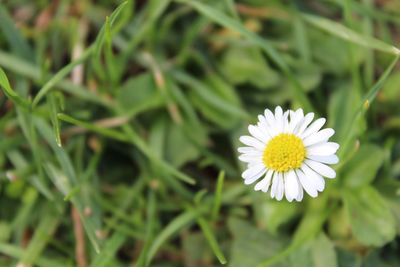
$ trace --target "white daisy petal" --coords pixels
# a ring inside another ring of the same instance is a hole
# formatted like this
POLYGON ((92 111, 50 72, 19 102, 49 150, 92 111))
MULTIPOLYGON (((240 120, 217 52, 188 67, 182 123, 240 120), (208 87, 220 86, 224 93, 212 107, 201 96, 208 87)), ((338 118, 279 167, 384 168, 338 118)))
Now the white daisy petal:
POLYGON ((269 140, 272 136, 269 125, 268 124, 264 116, 263 115, 259 115, 258 117, 259 121, 257 124, 257 125, 262 132, 267 136, 269 140))
POLYGON ((284 184, 283 177, 282 173, 278 173, 278 185, 277 189, 276 196, 275 196, 278 201, 282 200, 282 199, 284 195, 284 184))
POLYGON ((296 196, 296 201, 300 202, 303 198, 303 188, 299 180, 298 181, 298 177, 296 177, 296 178, 298 182, 298 186, 299 190, 298 188, 299 192, 297 198, 296 196))
POLYGON ((263 153, 262 151, 258 150, 253 148, 253 150, 249 150, 249 151, 245 153, 241 153, 244 155, 251 156, 255 156, 262 157, 263 153))
POLYGON ((269 126, 275 126, 275 117, 271 110, 267 109, 265 109, 264 115, 267 123, 268 123, 269 126))
POLYGON ((268 135, 266 135, 263 131, 262 132, 258 126, 250 125, 249 125, 248 129, 250 134, 256 138, 260 141, 264 143, 265 143, 270 139, 268 135))
POLYGON ((305 176, 309 178, 314 185, 317 190, 317 191, 322 192, 324 189, 325 185, 325 181, 322 177, 322 176, 317 173, 310 168, 305 164, 304 163, 301 167, 301 170, 304 172, 305 176))
POLYGON ((339 162, 339 158, 336 155, 322 156, 308 155, 307 158, 308 158, 315 161, 328 164, 337 164, 339 162))
POLYGON ((277 192, 277 190, 279 182, 278 179, 279 181, 279 173, 277 172, 276 171, 273 175, 273 177, 271 189, 271 194, 270 192, 271 198, 274 198, 276 196, 277 192))
POLYGON ((254 151, 256 151, 261 152, 253 147, 240 147, 236 150, 238 150, 238 152, 243 153, 250 153, 254 151))
POLYGON ((316 161, 310 160, 305 160, 305 164, 306 164, 310 167, 316 172, 325 177, 330 178, 335 178, 336 176, 336 172, 330 167, 322 163, 316 161))
POLYGON ((266 168, 263 163, 258 163, 260 164, 255 164, 255 165, 249 168, 242 173, 242 178, 247 179, 254 178, 255 176, 259 177, 265 173, 266 169, 266 168))
POLYGON ((262 190, 263 192, 267 192, 269 187, 271 183, 271 179, 273 172, 273 170, 268 170, 264 178, 256 184, 254 188, 256 192, 262 190))
POLYGON ((304 139, 309 136, 315 133, 321 129, 324 124, 325 124, 326 120, 325 118, 319 118, 310 125, 300 136, 300 137, 304 139))
POLYGON ((243 154, 239 156, 239 160, 243 162, 248 162, 246 163, 255 162, 262 163, 262 155, 255 155, 247 154, 243 154))
POLYGON ((314 113, 308 113, 308 114, 304 116, 304 117, 298 124, 294 130, 293 133, 299 136, 300 136, 311 122, 312 121, 314 117, 314 113))
POLYGON ((300 182, 305 191, 312 197, 315 198, 318 194, 318 192, 316 186, 313 182, 311 178, 306 176, 303 171, 299 170, 301 169, 296 169, 295 171, 300 182))
POLYGON ((260 150, 264 150, 265 146, 265 144, 253 137, 249 136, 241 136, 239 139, 243 144, 256 148, 260 150))
POLYGON ((312 134, 303 140, 304 145, 307 146, 313 145, 316 144, 323 142, 325 142, 333 135, 335 131, 334 130, 330 128, 326 128, 314 134, 312 134))
POLYGON ((289 122, 288 118, 289 114, 289 111, 286 111, 283 115, 283 125, 282 132, 284 133, 288 133, 289 131, 289 122))
POLYGON ((299 192, 299 190, 297 178, 295 172, 292 170, 290 170, 290 171, 284 174, 284 175, 285 195, 288 201, 290 202, 298 196, 299 192))
POLYGON ((289 133, 293 133, 296 128, 302 120, 304 116, 303 111, 302 109, 299 109, 294 112, 295 111, 291 111, 290 115, 290 119, 288 131, 289 133))
POLYGON ((307 156, 311 155, 312 156, 326 156, 333 155, 338 150, 339 146, 337 143, 331 142, 325 142, 327 143, 317 144, 312 146, 306 147, 307 152, 307 156))
MULTIPOLYGON (((254 176, 250 178, 244 180, 244 183, 247 185, 252 184, 256 181, 260 179, 262 176, 262 175, 258 176, 254 176)), ((268 171, 266 168, 267 173, 268 175, 268 171)), ((264 177, 261 181, 265 179, 264 177)))
POLYGON ((269 187, 271 184, 272 180, 272 176, 274 172, 273 170, 268 170, 268 171, 265 177, 266 181, 266 184, 265 185, 261 190, 266 193, 268 191, 269 187))
POLYGON ((269 133, 270 133, 271 137, 273 137, 279 134, 278 128, 276 126, 276 122, 274 114, 268 109, 266 109, 264 113, 266 121, 268 126, 267 128, 269 133))

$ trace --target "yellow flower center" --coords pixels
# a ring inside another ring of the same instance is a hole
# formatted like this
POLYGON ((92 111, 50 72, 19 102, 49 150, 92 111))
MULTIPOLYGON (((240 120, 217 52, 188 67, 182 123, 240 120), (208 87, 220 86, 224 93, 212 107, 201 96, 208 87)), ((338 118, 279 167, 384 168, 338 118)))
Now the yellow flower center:
POLYGON ((300 138, 293 134, 282 133, 276 136, 270 140, 265 149, 263 155, 263 161, 267 168, 280 172, 285 172, 291 169, 295 169, 300 167, 305 158, 306 151, 303 142, 300 138))

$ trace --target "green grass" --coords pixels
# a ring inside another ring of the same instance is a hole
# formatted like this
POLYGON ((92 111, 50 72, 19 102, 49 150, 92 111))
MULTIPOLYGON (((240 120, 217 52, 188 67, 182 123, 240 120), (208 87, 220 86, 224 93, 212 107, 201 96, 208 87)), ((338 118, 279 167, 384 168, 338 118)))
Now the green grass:
POLYGON ((399 33, 399 5, 395 0, 381 1, 378 6, 373 0, 320 1, 202 0, 98 1, 19 1, 2 1, 0 11, 0 266, 84 266, 103 267, 135 266, 139 267, 210 266, 253 267, 258 266, 339 267, 400 266, 399 248, 400 218, 400 108, 399 33), (240 175, 245 166, 237 160, 238 139, 265 109, 277 106, 294 109, 299 107, 327 118, 327 125, 335 129, 334 141, 341 145, 336 179, 327 181, 326 190, 315 199, 307 197, 300 203, 277 202, 243 184, 240 175))

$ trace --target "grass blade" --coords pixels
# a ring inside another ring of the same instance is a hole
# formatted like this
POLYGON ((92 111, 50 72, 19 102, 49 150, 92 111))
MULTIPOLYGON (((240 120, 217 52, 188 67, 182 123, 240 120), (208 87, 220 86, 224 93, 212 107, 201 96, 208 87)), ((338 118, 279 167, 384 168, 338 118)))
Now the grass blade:
POLYGON ((5 73, 1 67, 0 69, 0 87, 3 88, 3 91, 7 97, 11 99, 15 104, 23 108, 28 109, 30 108, 30 106, 29 102, 25 99, 19 96, 11 87, 8 79, 5 73))
POLYGON ((156 238, 149 248, 146 259, 146 266, 149 266, 152 260, 156 254, 158 250, 167 240, 171 238, 181 229, 185 227, 194 222, 198 214, 196 211, 187 211, 178 216, 173 220, 164 228, 162 232, 158 234, 156 238))
MULTIPOLYGON (((42 80, 40 69, 39 67, 33 64, 15 56, 11 54, 0 51, 0 65, 7 69, 12 71, 25 77, 31 79, 40 84, 42 83, 41 78, 42 80)), ((109 101, 104 99, 82 86, 76 85, 70 81, 63 79, 57 85, 60 89, 84 100, 103 105, 104 106, 109 106, 109 101)), ((48 74, 51 76, 52 74, 48 74)))
POLYGON ((309 15, 303 14, 302 17, 308 22, 314 26, 340 38, 353 43, 370 48, 378 50, 383 52, 390 53, 396 55, 400 55, 400 50, 396 47, 374 38, 370 36, 365 36, 350 29, 346 27, 339 23, 332 21, 328 19, 313 15, 309 15))
POLYGON ((239 33, 254 44, 260 47, 271 59, 285 74, 289 79, 293 86, 293 93, 296 99, 302 106, 306 111, 310 111, 314 110, 311 103, 305 94, 303 89, 299 82, 295 79, 289 68, 287 64, 281 56, 269 42, 252 32, 248 30, 239 22, 227 16, 223 13, 218 10, 207 5, 201 2, 192 0, 176 0, 177 2, 181 2, 189 5, 196 9, 200 13, 208 17, 219 24, 226 27, 239 33))
POLYGON ((97 267, 110 266, 110 262, 113 260, 116 253, 121 246, 122 246, 126 239, 126 236, 122 234, 117 232, 118 233, 114 233, 112 237, 107 241, 99 254, 95 257, 90 266, 91 267, 97 267))
POLYGON ((14 22, 7 11, 3 3, 0 7, 0 27, 9 44, 11 49, 18 55, 23 58, 30 61, 34 61, 34 54, 31 48, 28 43, 24 38, 16 27, 14 22))
POLYGON ((58 210, 57 212, 54 207, 48 207, 46 212, 40 222, 35 231, 35 233, 29 244, 29 245, 23 254, 21 258, 21 263, 25 265, 31 265, 36 262, 36 260, 40 255, 45 248, 47 244, 50 240, 57 227, 60 222, 61 214, 58 210))
MULTIPOLYGON (((352 121, 354 122, 350 124, 349 129, 347 132, 352 132, 350 127, 355 127, 353 126, 358 124, 354 123, 366 112, 385 82, 396 65, 400 57, 400 54, 395 57, 395 58, 380 77, 378 81, 374 84, 364 97, 361 105, 358 109, 358 110, 354 115, 352 121)), ((350 135, 347 135, 345 140, 343 141, 341 149, 339 151, 339 156, 341 156, 341 151, 347 151, 347 148, 350 144, 350 142, 354 136, 350 135)))
POLYGON ((57 117, 58 110, 57 107, 57 102, 54 94, 49 94, 48 97, 48 103, 50 115, 56 142, 59 147, 61 147, 62 146, 61 141, 60 130, 60 126, 59 121, 57 117))
POLYGON ((94 55, 97 59, 99 62, 102 47, 104 43, 106 36, 106 32, 107 27, 112 27, 115 21, 125 6, 127 5, 128 1, 125 1, 119 5, 113 12, 110 16, 110 17, 106 19, 106 23, 102 26, 94 43, 93 42, 94 50, 94 55))
POLYGON ((166 162, 157 157, 147 145, 128 125, 124 125, 123 127, 125 134, 121 133, 117 131, 105 128, 99 127, 93 124, 81 121, 73 118, 65 114, 58 114, 59 119, 70 123, 93 131, 108 137, 124 142, 130 143, 136 146, 149 158, 165 171, 169 173, 179 179, 190 184, 194 184, 195 180, 192 178, 181 172, 166 162))
POLYGON ((74 61, 71 62, 59 71, 48 81, 46 83, 40 90, 33 100, 32 104, 34 108, 44 96, 58 83, 67 75, 78 65, 79 65, 85 61, 92 53, 93 49, 93 47, 89 47, 82 55, 82 56, 74 61))
MULTIPOLYGON (((14 258, 21 258, 25 251, 23 248, 11 245, 11 244, 0 243, 0 253, 14 258)), ((40 267, 66 267, 65 262, 67 262, 67 260, 62 259, 60 262, 60 259, 56 261, 49 258, 46 258, 42 256, 38 256, 36 260, 35 261, 35 265, 39 266, 40 267)))
POLYGON ((228 262, 227 261, 222 251, 219 246, 214 234, 213 233, 210 227, 206 221, 205 219, 200 217, 200 218, 197 219, 197 221, 205 236, 212 250, 217 258, 221 264, 225 264, 228 262))
POLYGON ((216 190, 214 199, 214 203, 212 211, 212 216, 213 220, 216 220, 218 216, 221 204, 222 196, 222 190, 225 176, 225 172, 221 170, 218 176, 216 190))

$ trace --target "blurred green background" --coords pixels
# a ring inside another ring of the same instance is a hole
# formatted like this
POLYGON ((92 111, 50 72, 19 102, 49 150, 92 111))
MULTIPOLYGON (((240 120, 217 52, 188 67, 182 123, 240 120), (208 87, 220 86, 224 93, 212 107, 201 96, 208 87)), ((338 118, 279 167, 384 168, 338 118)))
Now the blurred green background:
POLYGON ((93 267, 135 266, 174 267, 220 266, 223 262, 232 267, 276 266, 291 267, 353 267, 400 266, 400 73, 397 61, 400 53, 396 46, 400 39, 400 2, 396 0, 311 0, 307 1, 249 0, 139 0, 135 1, 3 0, 0 4, 0 68, 0 161, 0 266, 93 267), (242 183, 241 173, 244 167, 237 159, 238 138, 266 107, 273 109, 277 105, 292 109, 301 108, 327 118, 328 126, 337 130, 333 140, 341 145, 336 180, 327 180, 326 190, 315 199, 307 197, 300 203, 278 202, 242 183))

